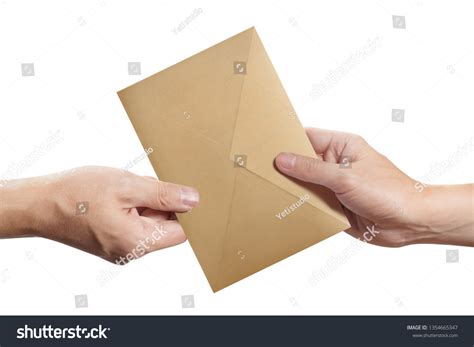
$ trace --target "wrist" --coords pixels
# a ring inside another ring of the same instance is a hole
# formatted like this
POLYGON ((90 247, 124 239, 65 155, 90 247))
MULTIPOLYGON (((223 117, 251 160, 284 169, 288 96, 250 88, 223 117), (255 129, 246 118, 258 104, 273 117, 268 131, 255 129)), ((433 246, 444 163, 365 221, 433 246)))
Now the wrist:
POLYGON ((473 195, 473 185, 465 184, 467 185, 439 185, 427 186, 419 193, 419 199, 416 199, 415 216, 415 224, 416 236, 413 243, 425 243, 446 244, 474 246, 473 195))
POLYGON ((51 214, 54 210, 51 197, 47 192, 47 184, 43 184, 39 179, 21 179, 6 182, 0 189, 0 238, 35 236, 40 236, 46 227, 47 222, 52 217, 51 214))

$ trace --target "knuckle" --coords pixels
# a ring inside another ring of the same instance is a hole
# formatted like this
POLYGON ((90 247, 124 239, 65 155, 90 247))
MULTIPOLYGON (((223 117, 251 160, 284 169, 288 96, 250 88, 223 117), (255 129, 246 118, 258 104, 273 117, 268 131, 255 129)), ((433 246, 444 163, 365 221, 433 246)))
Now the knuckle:
POLYGON ((356 138, 355 138, 357 142, 361 144, 365 144, 367 143, 365 139, 363 139, 365 138, 359 135, 356 135, 356 138))
POLYGON ((360 144, 365 144, 367 143, 365 139, 360 135, 358 134, 348 133, 348 140, 352 141, 353 143, 360 144))
POLYGON ((306 158, 302 159, 301 167, 304 175, 305 174, 311 174, 315 172, 316 170, 318 165, 317 160, 316 160, 309 158, 306 158))
POLYGON ((122 199, 125 201, 129 202, 134 193, 134 183, 133 176, 127 175, 123 175, 117 178, 117 183, 120 187, 119 191, 122 199))
POLYGON ((170 203, 171 196, 171 192, 169 186, 165 184, 161 183, 157 183, 156 186, 156 200, 159 206, 168 206, 170 203))
POLYGON ((341 177, 338 177, 338 181, 343 191, 346 191, 351 189, 355 187, 356 185, 356 177, 350 173, 346 173, 342 175, 338 175, 341 177))
POLYGON ((361 135, 355 133, 349 132, 344 132, 345 139, 346 141, 353 140, 359 140, 363 139, 361 135))

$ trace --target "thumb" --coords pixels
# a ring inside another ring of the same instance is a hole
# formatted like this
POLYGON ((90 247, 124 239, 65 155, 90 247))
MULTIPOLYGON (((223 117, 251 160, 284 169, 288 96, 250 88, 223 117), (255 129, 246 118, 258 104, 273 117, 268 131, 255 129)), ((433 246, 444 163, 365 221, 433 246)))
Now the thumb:
POLYGON ((281 153, 276 157, 275 162, 277 167, 282 173, 303 181, 325 186, 334 191, 337 191, 338 184, 341 171, 338 166, 338 164, 326 162, 322 160, 305 156, 289 153, 281 153))

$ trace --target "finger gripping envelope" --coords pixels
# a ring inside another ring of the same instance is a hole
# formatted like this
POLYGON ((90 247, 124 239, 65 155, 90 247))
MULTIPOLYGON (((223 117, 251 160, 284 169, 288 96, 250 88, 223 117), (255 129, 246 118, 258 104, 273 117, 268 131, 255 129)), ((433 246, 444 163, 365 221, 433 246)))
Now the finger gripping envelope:
POLYGON ((199 205, 192 211, 178 216, 198 260, 213 290, 217 291, 230 285, 349 227, 348 222, 334 194, 324 187, 305 184, 282 175, 274 168, 274 157, 281 152, 291 152, 316 157, 313 150, 255 29, 251 28, 118 92, 119 97, 144 148, 154 148, 149 158, 159 179, 198 188, 201 197, 199 205))

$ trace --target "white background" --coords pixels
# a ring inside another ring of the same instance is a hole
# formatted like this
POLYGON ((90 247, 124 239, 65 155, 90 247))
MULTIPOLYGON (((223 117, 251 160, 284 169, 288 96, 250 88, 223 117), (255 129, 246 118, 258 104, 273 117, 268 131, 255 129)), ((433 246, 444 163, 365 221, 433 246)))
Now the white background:
MULTIPOLYGON (((427 177, 435 164, 443 168, 429 175, 429 183, 460 183, 473 181, 472 139, 473 135, 474 27, 472 1, 240 1, 191 2, 167 1, 25 1, 1 0, 0 8, 0 176, 29 157, 29 162, 15 171, 15 177, 36 176, 83 165, 122 167, 142 153, 140 143, 116 95, 116 91, 252 26, 256 28, 304 125, 359 133, 403 170, 415 178, 427 177), (314 87, 378 36, 380 45, 374 52, 354 65, 320 96, 311 96, 314 87), (40 155, 30 155, 59 129, 60 141, 40 155), (406 29, 393 29, 392 15, 406 15, 406 29), (405 109, 405 123, 391 122, 391 109, 405 109), (141 76, 128 75, 127 62, 141 62, 141 76), (22 77, 21 63, 34 63, 35 76, 22 77), (199 7, 203 11, 180 31, 172 32, 199 7)), ((213 295, 188 243, 152 254, 121 268, 119 274, 103 285, 97 280, 102 273, 115 267, 98 258, 51 241, 39 239, 0 240, 0 314, 474 314, 474 249, 437 245, 421 245, 392 249, 363 245, 355 254, 333 268, 324 279, 313 285, 309 282, 313 272, 323 268, 352 245, 352 239, 343 232, 213 295), (75 308, 74 295, 88 295, 88 308, 75 308), (181 308, 181 295, 194 295, 195 308, 181 308), (459 263, 446 263, 446 250, 459 250, 459 263)), ((147 159, 130 169, 139 174, 155 175, 147 159)))

